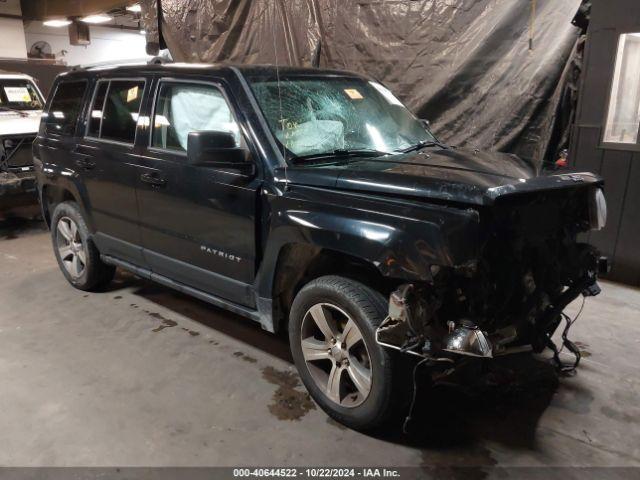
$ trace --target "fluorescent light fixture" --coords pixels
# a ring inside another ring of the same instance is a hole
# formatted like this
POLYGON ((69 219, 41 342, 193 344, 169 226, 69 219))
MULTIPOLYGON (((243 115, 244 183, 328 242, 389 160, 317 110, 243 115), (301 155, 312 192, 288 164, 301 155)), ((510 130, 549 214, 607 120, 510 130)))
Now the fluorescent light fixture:
POLYGON ((81 21, 87 23, 94 24, 98 24, 108 22, 112 20, 112 17, 107 15, 102 14, 98 14, 96 15, 92 15, 82 18, 81 21))
POLYGON ((137 13, 141 12, 141 5, 139 4, 134 4, 129 6, 128 7, 127 5, 126 10, 132 12, 137 13))
POLYGON ((60 28, 58 27, 64 27, 69 25, 72 23, 70 20, 64 19, 51 19, 53 20, 48 20, 43 22, 44 26, 60 28))

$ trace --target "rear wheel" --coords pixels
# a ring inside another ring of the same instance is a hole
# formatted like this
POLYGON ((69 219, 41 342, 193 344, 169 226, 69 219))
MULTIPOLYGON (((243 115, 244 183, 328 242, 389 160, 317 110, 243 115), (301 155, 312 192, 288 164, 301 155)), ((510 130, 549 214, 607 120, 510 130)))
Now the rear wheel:
POLYGON ((93 290, 104 286, 112 280, 116 269, 102 262, 98 251, 91 239, 85 222, 76 203, 68 201, 57 205, 52 216, 51 230, 54 252, 60 268, 67 280, 75 287, 82 290, 93 290))
POLYGON ((289 326, 289 333, 292 355, 303 382, 313 398, 332 418, 354 429, 371 429, 381 424, 389 415, 392 398, 392 359, 388 352, 375 341, 375 329, 386 316, 387 304, 382 295, 361 283, 340 276, 325 276, 312 281, 299 292, 292 305, 289 326))

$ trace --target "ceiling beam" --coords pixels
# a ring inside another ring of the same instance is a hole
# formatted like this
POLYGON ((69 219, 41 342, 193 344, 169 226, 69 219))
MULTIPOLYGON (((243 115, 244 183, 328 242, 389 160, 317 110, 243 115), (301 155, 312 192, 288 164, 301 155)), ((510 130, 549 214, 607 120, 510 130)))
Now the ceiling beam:
POLYGON ((25 20, 45 20, 49 18, 60 17, 78 17, 107 12, 114 9, 124 7, 136 3, 136 0, 40 0, 36 1, 32 0, 21 0, 22 15, 25 20))

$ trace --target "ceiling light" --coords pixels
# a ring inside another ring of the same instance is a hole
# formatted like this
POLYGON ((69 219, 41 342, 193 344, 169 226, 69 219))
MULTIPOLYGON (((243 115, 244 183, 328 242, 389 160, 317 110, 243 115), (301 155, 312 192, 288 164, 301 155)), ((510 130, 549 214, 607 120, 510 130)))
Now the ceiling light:
POLYGON ((128 6, 127 5, 126 10, 131 11, 129 12, 140 13, 141 11, 141 5, 139 4, 133 4, 135 5, 128 6))
POLYGON ((107 22, 112 20, 112 17, 107 15, 102 14, 98 14, 96 15, 92 15, 82 18, 81 21, 87 23, 94 24, 98 24, 107 22))
POLYGON ((52 27, 64 27, 69 25, 72 23, 70 20, 64 19, 51 19, 53 20, 48 20, 43 22, 44 27, 45 26, 52 27))

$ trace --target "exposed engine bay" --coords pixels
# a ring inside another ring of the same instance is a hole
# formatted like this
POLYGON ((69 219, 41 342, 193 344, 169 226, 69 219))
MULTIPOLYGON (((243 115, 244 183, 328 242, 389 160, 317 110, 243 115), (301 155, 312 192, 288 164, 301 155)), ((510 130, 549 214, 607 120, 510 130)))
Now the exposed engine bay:
POLYGON ((577 240, 579 233, 602 227, 606 213, 600 188, 582 186, 508 196, 498 199, 494 205, 480 209, 481 234, 479 256, 471 263, 452 268, 435 268, 432 282, 423 284, 403 284, 390 295, 389 315, 376 332, 379 344, 433 360, 453 363, 465 356, 486 358, 528 350, 540 352, 547 347, 553 350, 558 368, 573 369, 579 362, 579 350, 566 337, 572 322, 563 312, 566 306, 580 295, 591 296, 598 295, 597 274, 606 268, 606 262, 593 247, 577 240), (560 362, 557 348, 551 338, 563 319, 567 321, 562 344, 577 357, 573 366, 566 366, 560 362))
POLYGON ((31 153, 31 145, 36 135, 18 135, 20 136, 6 137, 0 136, 0 172, 19 171, 24 171, 33 170, 33 161, 31 153))
POLYGON ((35 135, 16 135, 14 136, 0 136, 0 196, 35 192, 35 177, 32 157, 31 152, 31 146, 35 135))

